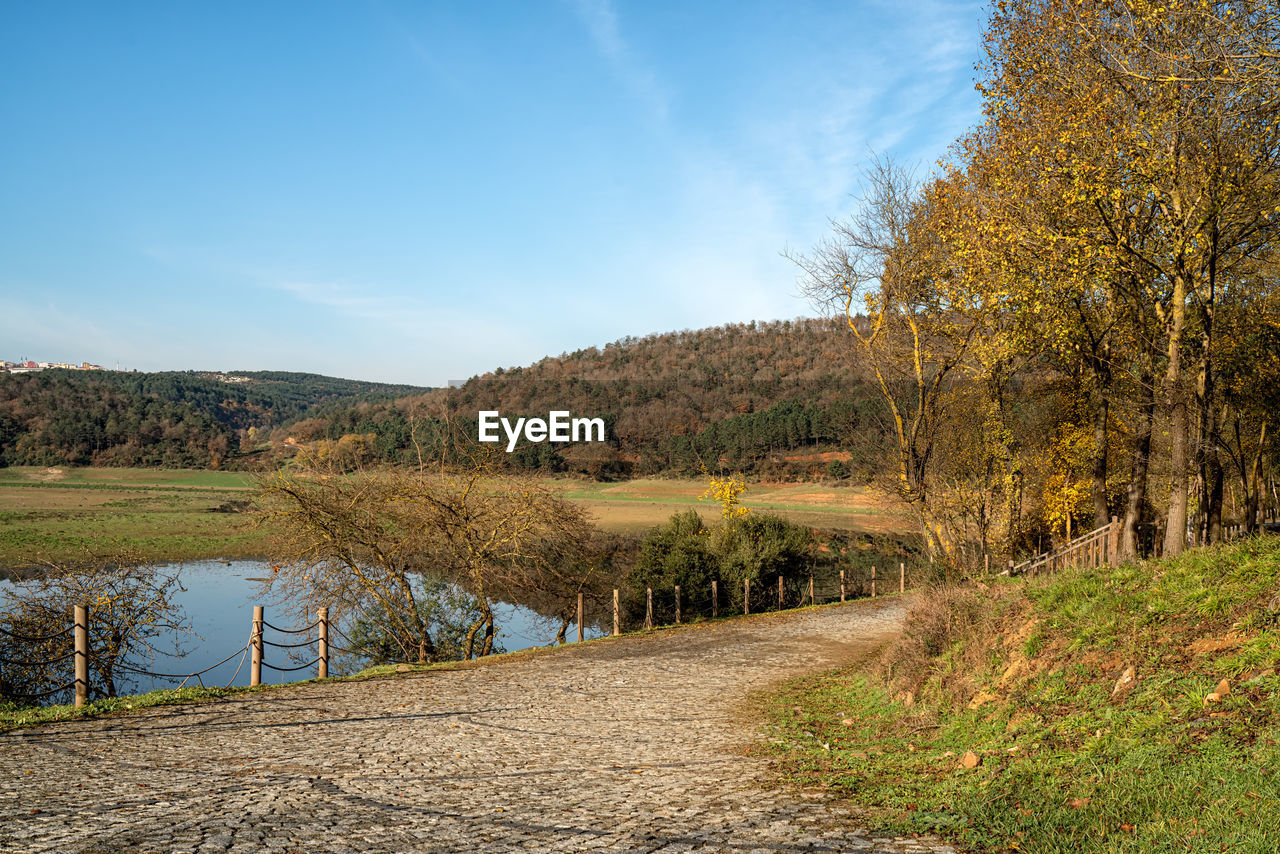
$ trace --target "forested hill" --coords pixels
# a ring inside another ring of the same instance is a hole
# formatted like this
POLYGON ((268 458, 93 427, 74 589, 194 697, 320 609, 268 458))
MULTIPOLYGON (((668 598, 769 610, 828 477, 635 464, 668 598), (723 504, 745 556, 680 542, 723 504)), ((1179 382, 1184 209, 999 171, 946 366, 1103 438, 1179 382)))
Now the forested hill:
POLYGON ((469 380, 463 388, 443 390, 390 404, 364 404, 299 421, 288 428, 288 438, 303 443, 337 442, 346 436, 362 455, 389 462, 410 457, 410 412, 437 413, 447 409, 473 438, 479 410, 498 410, 504 417, 545 416, 552 410, 569 410, 574 416, 603 417, 608 424, 609 446, 524 444, 502 459, 514 467, 604 475, 687 473, 727 465, 770 476, 809 476, 831 464, 821 453, 840 449, 841 462, 832 471, 843 474, 850 449, 854 468, 875 466, 882 432, 877 395, 851 362, 851 334, 842 322, 820 319, 738 324, 634 338, 546 358, 527 367, 499 370, 469 380))
POLYGON ((130 373, 52 369, 33 373, 0 374, 0 465, 61 465, 220 467, 236 460, 242 447, 255 448, 258 434, 311 413, 361 402, 372 402, 427 391, 417 387, 356 381, 312 374, 263 371, 222 374, 195 372, 130 373))

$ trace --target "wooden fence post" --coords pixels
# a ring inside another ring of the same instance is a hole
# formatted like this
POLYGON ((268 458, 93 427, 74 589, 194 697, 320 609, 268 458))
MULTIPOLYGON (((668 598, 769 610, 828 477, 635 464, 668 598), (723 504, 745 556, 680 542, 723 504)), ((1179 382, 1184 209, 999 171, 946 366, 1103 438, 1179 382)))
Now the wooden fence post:
POLYGON ((714 618, 718 617, 718 582, 714 579, 711 583, 712 613, 712 617, 714 618))
POLYGON ((577 595, 577 641, 581 643, 584 639, 584 594, 580 591, 577 595))
POLYGON ((651 630, 653 627, 653 599, 651 587, 646 587, 646 612, 644 630, 651 630))
POLYGON ((810 606, 816 604, 815 600, 814 587, 814 581, 812 573, 809 578, 809 585, 808 583, 809 590, 810 606))
POLYGON ((877 568, 873 565, 871 572, 871 587, 870 592, 871 598, 876 598, 876 582, 877 568))
POLYGON ((749 578, 744 578, 744 596, 743 611, 744 615, 749 614, 749 606, 750 584, 749 578))
POLYGON ((779 611, 783 608, 784 600, 784 582, 782 574, 780 573, 777 579, 777 607, 779 611))
POLYGON ((250 682, 251 686, 257 686, 261 684, 261 676, 263 656, 263 606, 254 606, 253 613, 251 639, 251 663, 250 682))
POLYGON ((88 634, 88 605, 75 605, 74 613, 74 707, 81 707, 86 704, 88 691, 88 653, 89 649, 88 634))
POLYGON ((905 563, 900 561, 900 593, 905 593, 905 563))
POLYGON ((329 624, 327 607, 323 607, 318 610, 318 678, 327 678, 329 657, 328 640, 328 634, 329 624))
POLYGON ((840 602, 846 602, 846 575, 845 570, 841 569, 840 572, 840 602))
POLYGON ((675 623, 678 625, 681 621, 681 590, 679 585, 674 586, 675 604, 675 623))
POLYGON ((616 587, 613 591, 613 633, 615 636, 620 635, 620 600, 619 591, 616 587))

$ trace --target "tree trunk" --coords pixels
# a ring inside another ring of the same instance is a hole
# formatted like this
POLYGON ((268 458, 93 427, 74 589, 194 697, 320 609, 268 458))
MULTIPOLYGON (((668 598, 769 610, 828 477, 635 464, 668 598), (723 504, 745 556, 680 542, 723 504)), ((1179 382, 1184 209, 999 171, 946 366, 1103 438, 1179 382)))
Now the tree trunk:
POLYGON ((474 653, 476 636, 480 629, 485 623, 483 616, 470 626, 466 636, 466 645, 465 660, 470 660, 474 657, 474 653))
POLYGON ((1213 337, 1215 282, 1214 268, 1211 264, 1207 304, 1200 310, 1201 340, 1200 364, 1196 387, 1196 401, 1199 408, 1199 440, 1196 451, 1197 472, 1200 500, 1197 529, 1204 544, 1220 542, 1222 534, 1222 503, 1223 473, 1218 449, 1219 439, 1219 427, 1213 370, 1213 337))
POLYGON ((1189 440, 1189 427, 1186 396, 1183 387, 1181 367, 1181 355, 1186 319, 1187 282, 1184 274, 1175 276, 1168 350, 1169 359, 1165 379, 1165 391, 1170 411, 1170 487, 1163 553, 1167 557, 1173 557, 1182 553, 1185 547, 1188 510, 1189 440))
POLYGON ((1247 497, 1245 522, 1248 533, 1253 534, 1258 531, 1258 518, 1262 487, 1261 480, 1261 471, 1263 455, 1263 450, 1265 446, 1267 425, 1264 420, 1261 428, 1257 454, 1254 458, 1250 478, 1244 485, 1247 497))
POLYGON ((1107 525, 1110 520, 1107 485, 1108 463, 1108 451, 1107 432, 1109 408, 1103 381, 1099 377, 1098 384, 1098 400, 1095 406, 1093 423, 1094 433, 1094 450, 1091 469, 1092 478, 1091 492, 1094 515, 1093 525, 1095 529, 1107 525))
POLYGON ((1007 556, 1015 556, 1018 551, 1022 534, 1022 523, 1021 516, 1023 493, 1023 476, 1020 469, 1016 468, 1011 473, 1008 483, 1007 506, 1008 523, 1007 528, 1006 550, 1007 556))
POLYGON ((1208 527, 1209 543, 1221 542, 1223 537, 1223 528, 1222 521, 1223 511, 1224 473, 1216 452, 1211 455, 1207 475, 1209 479, 1208 500, 1208 527))
POLYGON ((1154 378, 1148 369, 1140 379, 1141 393, 1133 444, 1132 457, 1121 543, 1121 556, 1127 560, 1137 560, 1140 556, 1140 530, 1145 509, 1155 403, 1154 378))

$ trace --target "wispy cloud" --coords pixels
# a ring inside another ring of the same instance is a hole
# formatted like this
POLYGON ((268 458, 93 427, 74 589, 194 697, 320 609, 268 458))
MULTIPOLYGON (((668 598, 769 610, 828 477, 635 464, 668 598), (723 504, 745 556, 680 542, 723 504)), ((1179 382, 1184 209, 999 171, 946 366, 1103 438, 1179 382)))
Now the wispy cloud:
POLYGON ((648 109, 659 122, 666 122, 670 110, 670 97, 654 72, 642 63, 622 37, 616 8, 611 0, 573 0, 573 8, 585 26, 595 47, 630 93, 648 109))

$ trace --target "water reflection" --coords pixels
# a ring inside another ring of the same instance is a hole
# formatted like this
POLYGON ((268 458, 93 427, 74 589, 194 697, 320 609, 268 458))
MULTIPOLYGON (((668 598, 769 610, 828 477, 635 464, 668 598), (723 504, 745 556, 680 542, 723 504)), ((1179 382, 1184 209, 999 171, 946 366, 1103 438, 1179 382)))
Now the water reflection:
MULTIPOLYGON (((164 652, 190 650, 185 656, 158 655, 149 661, 129 660, 128 664, 151 672, 183 675, 200 671, 233 656, 190 684, 248 686, 250 679, 250 663, 243 651, 251 634, 253 606, 264 605, 266 622, 286 630, 295 628, 283 606, 274 605, 260 594, 261 584, 268 572, 264 564, 254 561, 201 561, 182 564, 180 576, 183 589, 173 598, 188 618, 195 636, 157 638, 154 645, 164 652)), ((557 626, 526 607, 503 604, 494 609, 498 643, 510 651, 553 643, 557 626)), ((289 651, 267 646, 263 660, 278 667, 292 667, 315 659, 315 646, 289 651), (288 652, 306 656, 290 658, 288 652)), ((176 686, 180 680, 133 676, 132 681, 119 687, 132 693, 176 686)), ((301 671, 283 673, 264 667, 262 673, 263 684, 276 684, 315 676, 314 666, 301 671)), ((298 643, 314 638, 314 631, 309 635, 284 635, 267 628, 264 640, 283 644, 298 643)), ((601 632, 588 626, 587 637, 597 637, 601 632)), ((576 638, 576 625, 571 625, 566 637, 576 638)), ((334 636, 332 643, 345 645, 342 639, 334 636)), ((4 595, 5 584, 0 584, 0 598, 4 595)), ((346 664, 359 664, 347 656, 346 664)))

